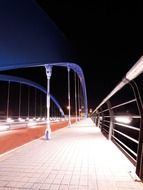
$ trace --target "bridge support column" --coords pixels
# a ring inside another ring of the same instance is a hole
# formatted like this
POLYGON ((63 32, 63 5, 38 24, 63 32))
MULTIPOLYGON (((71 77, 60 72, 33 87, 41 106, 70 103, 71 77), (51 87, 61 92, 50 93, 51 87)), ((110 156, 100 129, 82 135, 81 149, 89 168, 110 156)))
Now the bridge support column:
POLYGON ((45 65, 46 70, 47 82, 47 105, 46 103, 47 107, 47 126, 45 132, 45 139, 47 140, 51 139, 51 133, 50 118, 50 80, 52 73, 52 67, 48 65, 45 65))

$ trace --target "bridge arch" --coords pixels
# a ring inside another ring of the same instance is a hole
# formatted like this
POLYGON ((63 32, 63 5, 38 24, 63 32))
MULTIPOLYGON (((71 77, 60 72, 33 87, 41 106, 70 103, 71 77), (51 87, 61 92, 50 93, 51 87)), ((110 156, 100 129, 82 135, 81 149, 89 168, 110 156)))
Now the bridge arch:
MULTIPOLYGON (((40 90, 41 91, 46 94, 47 94, 47 92, 46 88, 45 88, 42 86, 30 80, 24 78, 7 75, 4 75, 0 74, 0 81, 10 81, 18 83, 25 84, 40 90)), ((63 110, 54 96, 50 94, 50 97, 58 108, 60 112, 63 117, 65 116, 64 113, 64 111, 63 110)))

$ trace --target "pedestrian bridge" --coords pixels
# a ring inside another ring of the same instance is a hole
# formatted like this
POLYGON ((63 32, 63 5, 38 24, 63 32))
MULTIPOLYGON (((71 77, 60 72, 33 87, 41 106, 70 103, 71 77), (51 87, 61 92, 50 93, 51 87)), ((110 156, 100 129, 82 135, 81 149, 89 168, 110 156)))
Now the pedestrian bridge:
MULTIPOLYGON (((22 137, 18 131, 24 132, 19 128, 33 129, 33 136, 29 138, 31 140, 44 135, 44 132, 40 133, 33 138, 35 128, 42 125, 46 126, 45 136, 24 146, 10 152, 1 155, 0 168, 1 181, 0 185, 2 189, 23 189, 27 188, 32 189, 73 189, 114 189, 118 190, 123 189, 143 189, 143 185, 141 181, 143 178, 143 130, 142 123, 143 119, 142 94, 142 70, 143 60, 142 56, 139 61, 130 69, 119 83, 91 113, 88 113, 86 89, 83 73, 81 68, 76 64, 71 63, 57 64, 46 64, 47 84, 47 90, 36 83, 23 78, 6 75, 0 75, 1 85, 1 110, 5 113, 0 120, 0 129, 1 133, 0 137, 7 132, 12 135, 11 131, 16 134, 13 142, 22 137), (56 98, 51 95, 50 84, 51 71, 54 66, 59 66, 67 69, 67 109, 66 112, 63 104, 58 102, 56 98), (56 121, 59 126, 61 121, 66 123, 65 128, 55 132, 52 131, 62 127, 56 127, 52 128, 52 123, 56 121), (86 119, 88 114, 89 118, 86 119)), ((30 137, 31 131, 25 133, 26 138, 30 137)), ((3 138, 1 146, 5 145, 6 139, 3 138)), ((8 142, 12 142, 7 135, 8 142)))
POLYGON ((52 133, 52 138, 50 141, 46 141, 44 137, 42 137, 36 140, 26 144, 10 152, 4 154, 0 156, 0 189, 4 190, 6 189, 10 189, 17 190, 15 189, 44 190, 108 190, 130 190, 128 189, 137 190, 143 190, 143 185, 135 173, 135 168, 132 164, 119 149, 101 133, 100 129, 96 127, 92 120, 88 118, 59 130, 52 133))
POLYGON ((76 61, 72 51, 62 33, 40 7, 32 0, 18 1, 20 0, 12 0, 7 5, 7 1, 0 1, 0 7, 1 17, 0 50, 0 90, 1 94, 0 103, 0 137, 1 147, 5 145, 6 141, 11 143, 10 138, 14 133, 16 137, 11 139, 15 142, 21 138, 21 134, 30 140, 39 138, 15 149, 0 155, 0 189, 5 190, 9 189, 60 190, 82 189, 91 190, 139 190, 143 189, 143 155, 143 96, 142 89, 143 57, 141 57, 109 94, 106 96, 96 108, 88 109, 88 105, 86 87, 86 83, 82 69, 76 61), (60 69, 66 68, 67 73, 58 76, 57 70, 60 66, 60 69), (60 128, 52 124, 56 121, 60 127, 60 121, 65 122, 64 128, 54 131, 60 128), (52 84, 54 76, 58 78, 57 90, 52 84), (45 78, 42 86, 43 69, 45 72, 45 78), (41 125, 46 128, 38 129, 41 125), (38 131, 38 135, 35 135, 35 131, 38 131), (31 79, 35 76, 35 81, 31 79))

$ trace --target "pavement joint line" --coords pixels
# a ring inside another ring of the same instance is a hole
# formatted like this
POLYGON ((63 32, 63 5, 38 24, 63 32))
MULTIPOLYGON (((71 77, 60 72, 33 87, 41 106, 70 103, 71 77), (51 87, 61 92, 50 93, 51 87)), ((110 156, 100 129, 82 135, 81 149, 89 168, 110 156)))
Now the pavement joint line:
MULTIPOLYGON (((40 139, 44 137, 45 136, 42 136, 38 138, 30 141, 26 143, 24 143, 24 144, 17 147, 4 153, 0 154, 0 158, 13 152, 19 149, 20 149, 25 146, 29 145, 29 144, 39 140, 40 139)), ((51 132, 53 133, 56 133, 61 130, 63 129, 62 127, 61 129, 59 129, 55 131, 51 132)), ((66 127, 63 127, 65 128, 69 126, 65 126, 66 127)))
POLYGON ((21 145, 15 148, 4 153, 0 154, 0 158, 15 151, 25 146, 29 145, 29 144, 34 142, 37 141, 43 137, 44 136, 42 136, 38 138, 23 144, 24 145, 21 145))

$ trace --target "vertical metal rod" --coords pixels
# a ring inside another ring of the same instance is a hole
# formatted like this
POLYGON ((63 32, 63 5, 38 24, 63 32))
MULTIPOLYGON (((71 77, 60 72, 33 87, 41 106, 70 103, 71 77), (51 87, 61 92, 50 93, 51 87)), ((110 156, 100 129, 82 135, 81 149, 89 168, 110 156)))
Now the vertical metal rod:
POLYGON ((21 112, 21 84, 20 82, 19 91, 19 118, 20 120, 21 112))
POLYGON ((53 114, 54 116, 53 112, 54 108, 53 110, 54 105, 52 101, 51 102, 51 115, 53 119, 53 114))
POLYGON ((8 92, 7 97, 7 119, 9 116, 9 105, 10 93, 10 81, 8 81, 8 89, 7 94, 8 92))
POLYGON ((50 90, 50 78, 48 78, 47 85, 47 120, 48 124, 50 120, 50 94, 49 96, 50 90))
POLYGON ((30 87, 28 87, 28 104, 27 102, 28 110, 28 118, 29 120, 30 112, 30 87))
POLYGON ((45 66, 46 68, 47 82, 47 105, 46 103, 47 107, 47 127, 45 131, 45 136, 46 140, 52 139, 51 138, 51 133, 50 118, 50 80, 52 72, 52 67, 50 66, 45 66))
POLYGON ((40 91, 40 117, 42 117, 42 94, 41 96, 42 93, 40 91))
POLYGON ((77 92, 76 79, 76 72, 74 73, 75 85, 75 111, 76 121, 77 123, 77 92))
POLYGON ((70 98, 70 68, 69 67, 67 68, 68 72, 68 107, 69 119, 68 120, 70 126, 71 124, 71 111, 70 98))
POLYGON ((36 119, 37 106, 37 89, 35 87, 35 115, 34 113, 35 117, 36 119))
POLYGON ((111 108, 111 102, 109 101, 107 101, 107 105, 109 110, 110 119, 110 123, 109 130, 108 140, 111 140, 112 138, 112 134, 114 125, 113 122, 113 118, 114 114, 112 109, 111 108))
POLYGON ((79 82, 79 78, 78 80, 78 107, 79 119, 80 121, 80 116, 81 110, 80 105, 81 107, 80 102, 80 91, 79 82))

